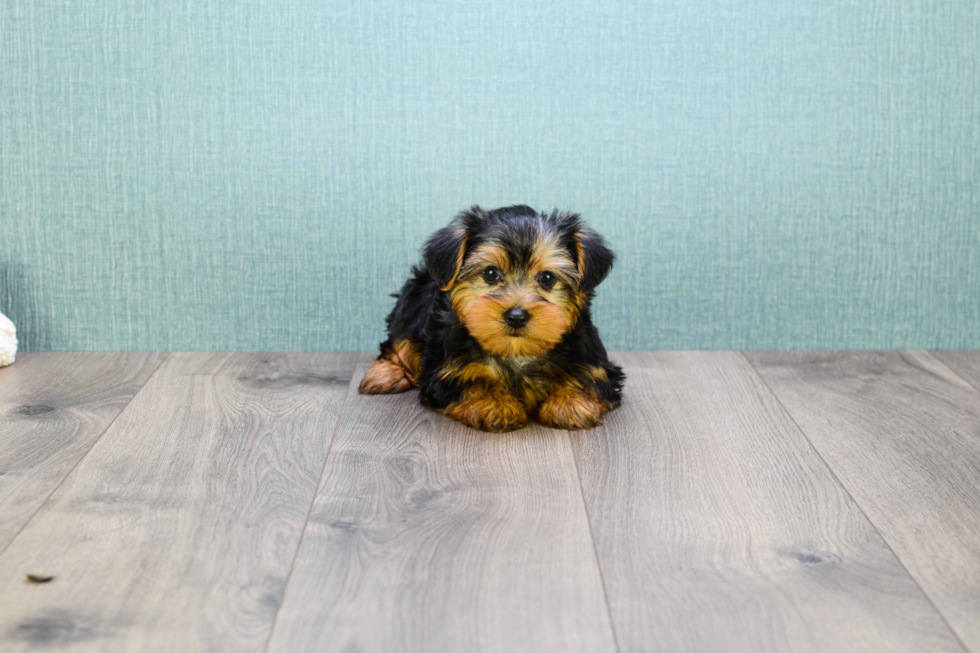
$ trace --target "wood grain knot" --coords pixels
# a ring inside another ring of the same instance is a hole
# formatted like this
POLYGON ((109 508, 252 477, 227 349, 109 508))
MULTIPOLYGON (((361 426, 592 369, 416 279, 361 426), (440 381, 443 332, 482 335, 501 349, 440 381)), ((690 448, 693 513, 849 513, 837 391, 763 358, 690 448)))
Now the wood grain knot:
POLYGON ((27 619, 19 624, 15 630, 15 637, 32 645, 68 644, 90 638, 94 635, 92 629, 78 624, 68 616, 60 613, 49 616, 44 616, 27 619))
POLYGON ((399 455, 388 458, 386 462, 389 468, 399 480, 407 484, 413 483, 421 477, 424 470, 424 466, 422 462, 413 456, 405 455, 399 455))
POLYGON ((21 407, 17 412, 22 415, 27 416, 32 416, 41 415, 53 412, 56 410, 54 407, 43 404, 38 404, 34 405, 26 405, 21 407))
POLYGON ((420 511, 425 509, 428 505, 442 496, 441 492, 429 490, 420 490, 410 494, 409 497, 410 504, 414 507, 415 511, 420 511))
POLYGON ((308 374, 292 375, 269 374, 265 375, 251 376, 245 375, 239 377, 239 381, 249 386, 260 389, 283 389, 301 386, 332 385, 338 385, 343 386, 349 384, 351 379, 337 376, 308 374))
POLYGON ((838 555, 830 552, 820 551, 799 551, 791 554, 795 559, 804 564, 810 566, 835 566, 843 563, 843 559, 838 555))

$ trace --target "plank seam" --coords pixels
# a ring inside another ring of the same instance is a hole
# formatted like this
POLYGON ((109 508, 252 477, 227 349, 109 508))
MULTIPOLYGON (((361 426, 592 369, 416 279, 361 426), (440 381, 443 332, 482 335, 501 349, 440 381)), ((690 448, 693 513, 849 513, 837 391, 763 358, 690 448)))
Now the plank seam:
MULTIPOLYGON (((614 646, 617 653, 621 651, 619 643, 605 579, 596 545, 591 516, 585 494, 577 453, 571 438, 571 433, 566 430, 566 440, 571 451, 574 465, 579 485, 583 508, 586 518, 589 536, 599 577, 613 638, 614 646)), ((605 430, 602 435, 605 436, 605 430)))
POLYGON ((295 566, 308 526, 309 520, 321 487, 328 462, 340 423, 345 411, 347 402, 355 383, 360 381, 355 375, 364 352, 357 352, 352 369, 352 376, 332 430, 330 435, 330 439, 319 477, 318 477, 302 529, 301 534, 293 555, 283 588, 283 594, 276 609, 276 613, 265 644, 262 650, 266 653, 270 647, 281 610, 284 604, 295 566))
POLYGON ((910 571, 903 560, 895 551, 888 540, 869 516, 861 504, 852 494, 848 487, 843 483, 800 425, 744 351, 739 351, 741 355, 772 397, 777 403, 825 467, 879 536, 882 542, 908 576, 912 580, 963 649, 965 653, 969 653, 973 650, 968 647, 926 590, 910 571))
POLYGON ((947 371, 953 376, 959 379, 975 393, 980 395, 980 388, 965 377, 960 374, 957 370, 951 367, 938 357, 934 355, 933 351, 927 350, 917 350, 926 355, 933 362, 947 371))
POLYGON ((31 523, 36 516, 43 508, 58 489, 62 486, 65 481, 85 459, 131 404, 143 391, 148 383, 158 372, 165 362, 169 359, 170 353, 166 352, 153 371, 140 386, 130 399, 106 426, 100 434, 95 438, 90 446, 71 468, 58 482, 16 533, 0 551, 0 558, 12 544, 31 523))

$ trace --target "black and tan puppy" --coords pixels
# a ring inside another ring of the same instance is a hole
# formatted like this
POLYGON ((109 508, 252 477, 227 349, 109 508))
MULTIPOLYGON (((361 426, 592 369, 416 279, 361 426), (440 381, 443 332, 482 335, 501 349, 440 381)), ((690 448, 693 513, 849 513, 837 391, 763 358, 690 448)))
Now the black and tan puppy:
POLYGON ((624 377, 622 370, 610 361, 588 311, 593 292, 612 267, 614 256, 600 236, 583 225, 575 213, 540 214, 527 206, 517 205, 486 212, 477 206, 456 216, 450 225, 433 234, 424 249, 425 269, 414 268, 387 320, 389 338, 381 344, 380 356, 362 379, 359 390, 363 394, 404 392, 417 385, 425 404, 472 427, 489 431, 509 431, 527 424, 529 414, 536 414, 540 423, 558 428, 579 429, 597 426, 603 413, 619 405, 624 377))

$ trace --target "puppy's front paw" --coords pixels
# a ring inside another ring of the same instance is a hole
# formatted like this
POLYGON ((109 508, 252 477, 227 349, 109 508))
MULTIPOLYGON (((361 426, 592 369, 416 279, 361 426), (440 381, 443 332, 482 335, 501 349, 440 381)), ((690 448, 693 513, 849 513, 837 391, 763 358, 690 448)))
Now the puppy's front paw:
POLYGON ((477 386, 466 389, 460 399, 445 408, 445 414, 464 423, 473 428, 493 432, 505 432, 526 426, 528 419, 524 406, 514 397, 502 390, 477 386))
POLYGON ((407 392, 414 384, 403 367, 390 361, 382 359, 376 360, 361 380, 358 390, 360 394, 383 394, 407 392))
POLYGON ((538 416, 541 423, 555 428, 568 429, 588 429, 599 425, 602 414, 606 411, 606 406, 593 396, 589 394, 576 389, 560 389, 554 393, 540 406, 538 416))

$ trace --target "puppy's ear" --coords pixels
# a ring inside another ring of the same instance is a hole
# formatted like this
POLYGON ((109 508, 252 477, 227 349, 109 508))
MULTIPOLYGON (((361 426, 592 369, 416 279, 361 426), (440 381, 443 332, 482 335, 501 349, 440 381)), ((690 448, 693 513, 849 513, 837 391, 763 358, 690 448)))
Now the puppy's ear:
POLYGON ((580 279, 579 287, 582 292, 590 292, 601 283, 611 269, 615 258, 614 254, 607 246, 602 236, 584 226, 578 225, 573 235, 576 252, 577 266, 580 279))
POLYGON ((426 268, 439 284, 441 290, 449 291, 455 283, 462 266, 471 236, 487 216, 481 208, 475 205, 471 209, 458 214, 448 226, 441 229, 431 236, 424 247, 423 256, 426 268))

